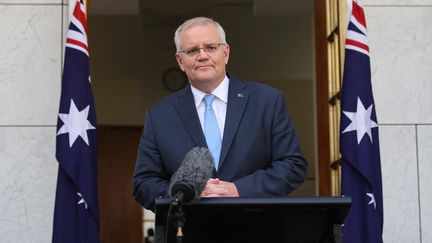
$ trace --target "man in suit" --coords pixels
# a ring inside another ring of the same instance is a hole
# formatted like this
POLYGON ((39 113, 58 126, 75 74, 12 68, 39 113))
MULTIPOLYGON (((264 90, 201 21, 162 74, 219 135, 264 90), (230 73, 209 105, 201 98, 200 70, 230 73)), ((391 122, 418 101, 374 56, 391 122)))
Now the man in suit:
POLYGON ((215 177, 209 180, 201 196, 206 197, 265 197, 284 196, 301 185, 306 177, 307 167, 292 121, 289 115, 281 92, 266 85, 238 80, 226 74, 226 65, 229 59, 230 48, 226 41, 224 29, 214 20, 198 16, 185 22, 176 30, 174 40, 177 48, 176 57, 179 67, 186 73, 190 85, 166 98, 148 110, 143 134, 141 138, 133 181, 133 194, 136 200, 147 209, 154 210, 155 198, 167 197, 171 177, 178 168, 187 153, 193 148, 199 146, 209 148, 215 161, 215 177), (209 129, 209 120, 214 120, 217 125, 209 129), (212 101, 206 105, 208 95, 212 101))

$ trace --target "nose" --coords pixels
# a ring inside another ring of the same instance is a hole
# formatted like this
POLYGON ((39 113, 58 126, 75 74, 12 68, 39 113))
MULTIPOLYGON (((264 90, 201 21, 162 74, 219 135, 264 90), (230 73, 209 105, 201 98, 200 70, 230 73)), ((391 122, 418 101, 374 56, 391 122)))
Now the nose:
POLYGON ((201 48, 200 47, 199 52, 197 56, 198 59, 206 59, 208 58, 208 54, 207 53, 204 49, 205 48, 201 48))

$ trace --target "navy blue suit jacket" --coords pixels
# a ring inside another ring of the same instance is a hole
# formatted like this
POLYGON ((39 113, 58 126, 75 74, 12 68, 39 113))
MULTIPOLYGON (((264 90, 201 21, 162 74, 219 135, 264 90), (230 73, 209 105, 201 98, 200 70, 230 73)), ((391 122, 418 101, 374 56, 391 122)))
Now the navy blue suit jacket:
MULTIPOLYGON (((220 166, 215 176, 222 180, 235 183, 241 197, 265 197, 284 196, 301 185, 307 175, 307 165, 300 147, 299 140, 295 132, 294 125, 288 113, 282 92, 263 84, 242 81, 230 78, 228 95, 227 110, 220 159, 220 166)), ((170 180, 173 173, 177 170, 185 156, 191 149, 198 146, 207 147, 205 139, 197 113, 191 88, 189 86, 160 101, 160 102, 148 110, 144 130, 140 142, 133 181, 133 194, 135 199, 147 209, 154 210, 154 202, 156 198, 167 197, 170 180)))

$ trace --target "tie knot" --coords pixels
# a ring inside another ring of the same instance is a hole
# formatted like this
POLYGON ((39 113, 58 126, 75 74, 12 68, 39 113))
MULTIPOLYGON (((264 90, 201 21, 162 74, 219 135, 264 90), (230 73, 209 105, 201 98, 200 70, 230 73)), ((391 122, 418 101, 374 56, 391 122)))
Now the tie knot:
POLYGON ((214 101, 215 97, 216 96, 212 94, 208 94, 204 96, 204 101, 206 106, 211 106, 213 101, 214 101))

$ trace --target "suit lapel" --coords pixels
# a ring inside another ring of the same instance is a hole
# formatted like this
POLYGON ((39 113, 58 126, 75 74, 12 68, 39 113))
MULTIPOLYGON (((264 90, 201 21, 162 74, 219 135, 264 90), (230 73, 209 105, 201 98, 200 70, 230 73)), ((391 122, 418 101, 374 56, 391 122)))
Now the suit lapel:
POLYGON ((230 77, 230 82, 229 86, 227 108, 222 146, 221 151, 219 169, 223 162, 225 158, 234 138, 238 128, 239 124, 247 103, 248 99, 249 93, 246 88, 246 84, 240 81, 230 77))
POLYGON ((175 108, 178 114, 181 118, 186 129, 192 138, 196 146, 207 147, 202 129, 199 120, 196 109, 192 92, 190 86, 187 86, 183 91, 179 93, 178 98, 174 103, 175 108))

